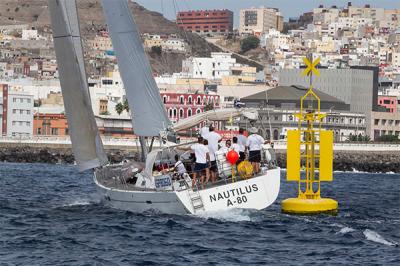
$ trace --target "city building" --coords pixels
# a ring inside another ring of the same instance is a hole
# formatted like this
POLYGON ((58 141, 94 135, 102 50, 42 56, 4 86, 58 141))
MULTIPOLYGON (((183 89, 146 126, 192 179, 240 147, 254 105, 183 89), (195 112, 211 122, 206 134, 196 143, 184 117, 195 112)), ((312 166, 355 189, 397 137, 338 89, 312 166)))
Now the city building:
POLYGON ((258 8, 244 9, 240 10, 240 15, 239 34, 253 34, 259 36, 263 35, 263 34, 268 32, 269 29, 275 29, 279 31, 283 31, 283 17, 279 10, 275 8, 266 8, 262 7, 258 8))
MULTIPOLYGON (((189 117, 193 115, 202 113, 208 109, 216 109, 220 108, 220 97, 221 96, 217 95, 198 93, 197 94, 193 93, 166 92, 165 92, 161 92, 161 98, 163 102, 167 112, 169 119, 173 122, 177 122, 181 119, 189 117)), ((220 129, 220 126, 217 126, 217 129, 220 129)))
POLYGON ((63 136, 68 135, 68 124, 66 116, 64 114, 40 113, 35 113, 33 121, 33 135, 59 136, 63 136))
POLYGON ((225 76, 230 76, 232 73, 234 67, 242 67, 242 65, 236 63, 236 59, 232 57, 232 53, 213 52, 215 53, 211 53, 211 57, 192 57, 187 59, 182 62, 182 72, 193 78, 202 78, 210 80, 221 80, 225 76))
POLYGON ((223 10, 204 10, 190 11, 178 12, 176 20, 177 25, 185 30, 202 34, 222 34, 232 32, 233 28, 233 12, 229 10, 225 9, 223 10))
MULTIPOLYGON (((350 111, 367 114, 373 110, 377 110, 378 96, 378 69, 373 67, 359 67, 360 69, 355 68, 337 69, 319 69, 321 75, 318 77, 314 77, 313 87, 323 92, 333 96, 341 100, 350 105, 350 111)), ((279 74, 279 85, 284 86, 299 85, 305 87, 309 87, 309 77, 301 75, 304 69, 282 69, 279 74)))
MULTIPOLYGON (((247 107, 257 108, 259 113, 259 118, 255 125, 260 131, 261 135, 267 139, 277 140, 286 138, 288 129, 289 130, 298 128, 298 120, 296 117, 300 110, 300 98, 307 92, 306 88, 294 86, 279 86, 265 92, 261 92, 242 98, 241 102, 245 103, 247 107)), ((365 114, 352 112, 350 110, 350 106, 341 100, 315 89, 314 92, 320 97, 321 103, 321 113, 328 115, 322 121, 322 128, 334 131, 334 141, 345 141, 349 139, 351 135, 366 135, 366 131, 367 123, 365 114)), ((306 104, 312 104, 315 109, 316 101, 306 104)), ((244 127, 246 122, 242 122, 241 126, 244 127)))
POLYGON ((398 112, 400 111, 398 108, 400 101, 397 96, 383 95, 379 95, 378 98, 378 105, 383 107, 386 108, 387 111, 391 113, 398 112))
POLYGON ((2 85, 2 129, 2 135, 12 136, 27 137, 32 136, 33 132, 33 95, 23 91, 14 91, 10 90, 8 85, 2 85))
POLYGON ((400 133, 400 112, 372 112, 370 117, 371 121, 370 120, 371 127, 370 132, 368 132, 372 140, 376 140, 380 138, 379 137, 387 135, 393 135, 399 137, 400 133))

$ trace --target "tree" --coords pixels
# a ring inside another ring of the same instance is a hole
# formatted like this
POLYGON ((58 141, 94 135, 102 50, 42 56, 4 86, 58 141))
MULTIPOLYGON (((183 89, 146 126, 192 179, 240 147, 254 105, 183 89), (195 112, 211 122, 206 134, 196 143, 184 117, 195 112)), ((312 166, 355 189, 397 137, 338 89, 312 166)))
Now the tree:
POLYGON ((252 49, 258 48, 260 41, 256 36, 250 36, 242 40, 241 41, 241 52, 244 53, 252 49))
POLYGON ((124 106, 120 101, 115 107, 115 109, 119 116, 124 110, 124 106))
POLYGON ((126 98, 123 104, 124 111, 125 109, 128 113, 130 109, 129 110, 129 105, 127 100, 126 98))
POLYGON ((204 106, 204 110, 205 112, 211 110, 215 109, 214 108, 213 104, 211 103, 209 103, 204 106))
POLYGON ((383 135, 379 137, 378 136, 377 141, 388 142, 398 142, 399 140, 398 136, 394 135, 383 135))
POLYGON ((151 48, 151 52, 156 54, 160 56, 162 52, 162 47, 160 46, 152 46, 151 48))
POLYGON ((111 114, 107 111, 103 111, 99 114, 102 115, 109 115, 111 114))

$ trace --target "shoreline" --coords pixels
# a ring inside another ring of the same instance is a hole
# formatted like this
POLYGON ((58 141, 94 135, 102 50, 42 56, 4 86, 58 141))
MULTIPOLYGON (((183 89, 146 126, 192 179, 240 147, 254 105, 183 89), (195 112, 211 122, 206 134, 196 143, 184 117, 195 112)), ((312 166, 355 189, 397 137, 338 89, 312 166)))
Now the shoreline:
MULTIPOLYGON (((400 151, 396 152, 392 151, 384 152, 334 151, 333 171, 352 172, 381 173, 400 173, 400 151)), ((74 157, 70 148, 55 148, 41 147, 19 146, 17 147, 2 147, 0 150, 0 161, 4 162, 23 163, 38 163, 61 164, 74 164, 74 157)), ((106 149, 107 155, 111 163, 118 163, 125 159, 135 159, 139 156, 138 152, 130 150, 112 149, 106 149)), ((278 164, 282 169, 286 168, 286 151, 278 150, 276 155, 278 164)))

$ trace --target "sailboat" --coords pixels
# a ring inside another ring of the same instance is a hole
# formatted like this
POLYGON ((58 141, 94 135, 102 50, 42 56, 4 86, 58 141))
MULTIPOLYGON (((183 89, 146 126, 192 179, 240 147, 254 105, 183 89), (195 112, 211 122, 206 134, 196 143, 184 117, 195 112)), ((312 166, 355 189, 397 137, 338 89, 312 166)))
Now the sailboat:
POLYGON ((234 116, 246 116, 253 119, 258 118, 253 110, 227 109, 212 111, 185 119, 174 125, 169 120, 165 110, 137 29, 135 22, 129 9, 127 0, 102 0, 102 5, 129 105, 132 115, 132 123, 135 134, 139 136, 141 147, 143 162, 129 161, 113 165, 108 162, 96 124, 91 104, 84 64, 82 42, 80 34, 76 2, 71 0, 48 0, 52 24, 55 50, 59 69, 60 79, 73 150, 78 167, 81 171, 90 169, 94 171, 93 180, 102 196, 105 204, 115 208, 136 212, 151 210, 174 214, 196 214, 206 211, 218 211, 237 208, 261 210, 271 205, 277 198, 280 187, 280 169, 274 165, 264 166, 259 174, 236 177, 225 169, 230 166, 223 155, 217 166, 221 171, 222 180, 203 189, 191 186, 190 176, 186 175, 184 179, 173 179, 174 173, 166 169, 154 171, 155 165, 164 165, 168 160, 168 156, 181 144, 171 144, 167 140, 174 132, 192 127, 202 121, 228 119, 234 116), (160 143, 166 143, 157 148, 147 142, 157 138, 161 139, 160 143))

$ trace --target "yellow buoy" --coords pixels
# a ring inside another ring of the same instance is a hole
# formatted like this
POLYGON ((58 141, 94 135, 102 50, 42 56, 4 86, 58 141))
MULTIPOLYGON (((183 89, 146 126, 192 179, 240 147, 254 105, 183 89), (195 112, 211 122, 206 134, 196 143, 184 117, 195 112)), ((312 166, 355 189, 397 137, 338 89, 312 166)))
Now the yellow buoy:
POLYGON ((289 198, 282 201, 282 212, 292 214, 308 214, 331 213, 336 213, 338 209, 338 202, 332 199, 326 198, 321 198, 320 187, 320 181, 333 181, 332 169, 333 161, 333 131, 326 131, 321 129, 321 121, 326 115, 320 114, 320 98, 314 92, 312 88, 312 73, 320 74, 315 67, 320 60, 315 61, 307 60, 309 68, 306 74, 310 76, 310 88, 306 94, 301 98, 300 113, 295 115, 298 119, 298 130, 292 130, 288 131, 287 142, 287 181, 298 181, 298 198, 289 198), (306 111, 304 111, 304 102, 309 99, 312 104, 308 106, 306 111), (301 169, 305 170, 305 176, 301 176, 301 169), (319 129, 314 128, 315 123, 319 124, 319 129), (306 123, 307 127, 303 129, 302 123, 306 123), (317 106, 312 105, 315 100, 317 106))

